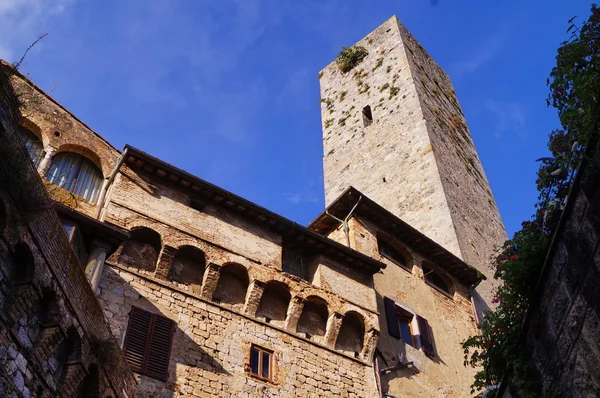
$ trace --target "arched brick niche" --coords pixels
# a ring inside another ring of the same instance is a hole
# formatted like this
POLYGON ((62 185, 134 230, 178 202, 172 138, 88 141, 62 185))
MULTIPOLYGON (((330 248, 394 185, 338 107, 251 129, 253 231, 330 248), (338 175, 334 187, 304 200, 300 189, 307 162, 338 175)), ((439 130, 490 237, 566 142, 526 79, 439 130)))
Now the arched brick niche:
POLYGON ((202 283, 203 276, 206 265, 205 254, 198 248, 191 246, 182 246, 177 251, 171 263, 168 278, 176 282, 189 286, 191 291, 199 293, 202 283))
POLYGON ((275 281, 270 281, 265 285, 256 316, 264 318, 268 322, 278 326, 283 327, 286 317, 291 298, 291 295, 288 286, 281 282, 275 281))
POLYGON ((139 269, 150 271, 155 271, 157 260, 161 249, 162 243, 161 236, 155 231, 146 227, 141 227, 132 230, 129 238, 124 244, 118 258, 118 261, 139 269))
POLYGON ((242 309, 244 305, 249 282, 248 272, 244 266, 236 263, 230 263, 221 267, 217 286, 213 295, 213 300, 219 303, 228 304, 237 309, 242 309))
POLYGON ((82 381, 78 387, 77 392, 78 393, 77 397, 84 398, 100 398, 100 384, 98 367, 93 363, 89 368, 86 377, 82 381))
POLYGON ((31 324, 35 326, 27 332, 33 344, 34 342, 36 355, 41 362, 45 362, 49 359, 48 355, 53 352, 56 347, 57 341, 57 336, 61 336, 62 332, 59 326, 61 317, 60 310, 56 294, 53 289, 44 289, 40 300, 36 303, 34 312, 31 317, 26 317, 32 319, 31 324))
POLYGON ((66 396, 73 396, 72 392, 79 384, 82 378, 82 343, 80 335, 74 327, 70 327, 67 331, 66 338, 61 342, 57 348, 55 358, 58 365, 56 374, 59 386, 59 390, 66 396))
POLYGON ((323 299, 317 296, 308 296, 305 301, 302 312, 297 325, 297 332, 305 334, 306 337, 317 342, 322 343, 326 333, 327 321, 329 313, 327 302, 323 299))
POLYGON ((27 244, 23 242, 15 244, 14 255, 14 260, 12 264, 12 268, 10 271, 10 277, 13 285, 18 284, 28 283, 33 281, 35 267, 32 253, 27 244))
POLYGON ((335 349, 357 357, 363 349, 364 332, 365 329, 363 316, 358 313, 350 310, 344 317, 336 340, 335 349))

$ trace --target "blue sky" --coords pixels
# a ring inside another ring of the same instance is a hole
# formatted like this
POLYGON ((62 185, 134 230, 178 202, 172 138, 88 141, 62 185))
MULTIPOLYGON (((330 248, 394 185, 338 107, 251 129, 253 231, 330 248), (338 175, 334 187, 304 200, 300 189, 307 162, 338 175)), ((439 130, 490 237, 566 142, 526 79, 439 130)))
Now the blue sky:
POLYGON ((32 41, 45 32, 49 35, 30 51, 23 69, 36 83, 119 149, 128 143, 304 225, 322 211, 324 205, 318 72, 336 57, 341 46, 353 44, 395 14, 450 75, 509 234, 513 233, 532 213, 537 194, 535 188, 536 158, 546 155, 547 134, 559 124, 554 110, 546 107, 546 79, 553 65, 557 47, 566 37, 567 20, 576 14, 588 18, 590 0, 559 0, 537 1, 507 0, 495 2, 476 0, 222 0, 170 1, 0 0, 0 57, 15 62, 32 41))

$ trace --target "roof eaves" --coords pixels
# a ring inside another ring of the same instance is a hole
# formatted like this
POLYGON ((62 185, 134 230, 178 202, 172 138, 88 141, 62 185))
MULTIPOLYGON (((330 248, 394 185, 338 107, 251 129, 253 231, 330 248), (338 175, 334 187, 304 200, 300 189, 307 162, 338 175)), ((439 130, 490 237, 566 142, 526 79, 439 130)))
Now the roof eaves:
POLYGON ((298 233, 322 243, 326 245, 330 248, 353 258, 363 265, 367 267, 369 272, 374 273, 386 267, 386 264, 374 259, 318 233, 273 212, 265 208, 202 179, 176 167, 128 144, 124 147, 128 150, 128 155, 136 159, 141 159, 163 170, 174 174, 181 179, 187 180, 193 183, 193 185, 212 191, 222 197, 234 203, 252 210, 255 213, 271 221, 275 229, 293 230, 298 233))

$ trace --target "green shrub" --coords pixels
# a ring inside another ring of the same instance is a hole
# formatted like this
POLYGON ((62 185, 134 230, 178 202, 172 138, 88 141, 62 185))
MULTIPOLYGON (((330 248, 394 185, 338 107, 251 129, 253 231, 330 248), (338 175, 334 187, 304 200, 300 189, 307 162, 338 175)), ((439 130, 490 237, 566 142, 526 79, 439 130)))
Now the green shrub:
POLYGON ((354 46, 350 47, 342 47, 337 59, 335 60, 343 74, 351 70, 361 62, 362 62, 367 55, 368 55, 368 51, 364 47, 360 46, 354 46))

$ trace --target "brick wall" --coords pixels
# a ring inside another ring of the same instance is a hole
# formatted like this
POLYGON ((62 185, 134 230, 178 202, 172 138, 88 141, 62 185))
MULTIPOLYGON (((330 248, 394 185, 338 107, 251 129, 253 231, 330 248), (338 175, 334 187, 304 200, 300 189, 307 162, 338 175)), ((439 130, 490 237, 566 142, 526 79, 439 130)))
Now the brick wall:
POLYGON ((97 350, 98 342, 115 343, 97 300, 72 249, 39 176, 28 157, 20 138, 17 126, 21 119, 15 98, 4 71, 0 71, 0 203, 1 210, 0 230, 0 303, 2 307, 0 321, 0 391, 2 396, 29 397, 72 396, 91 379, 87 377, 98 369, 101 396, 132 396, 135 388, 135 380, 119 350, 111 351, 110 363, 101 361, 97 350))

